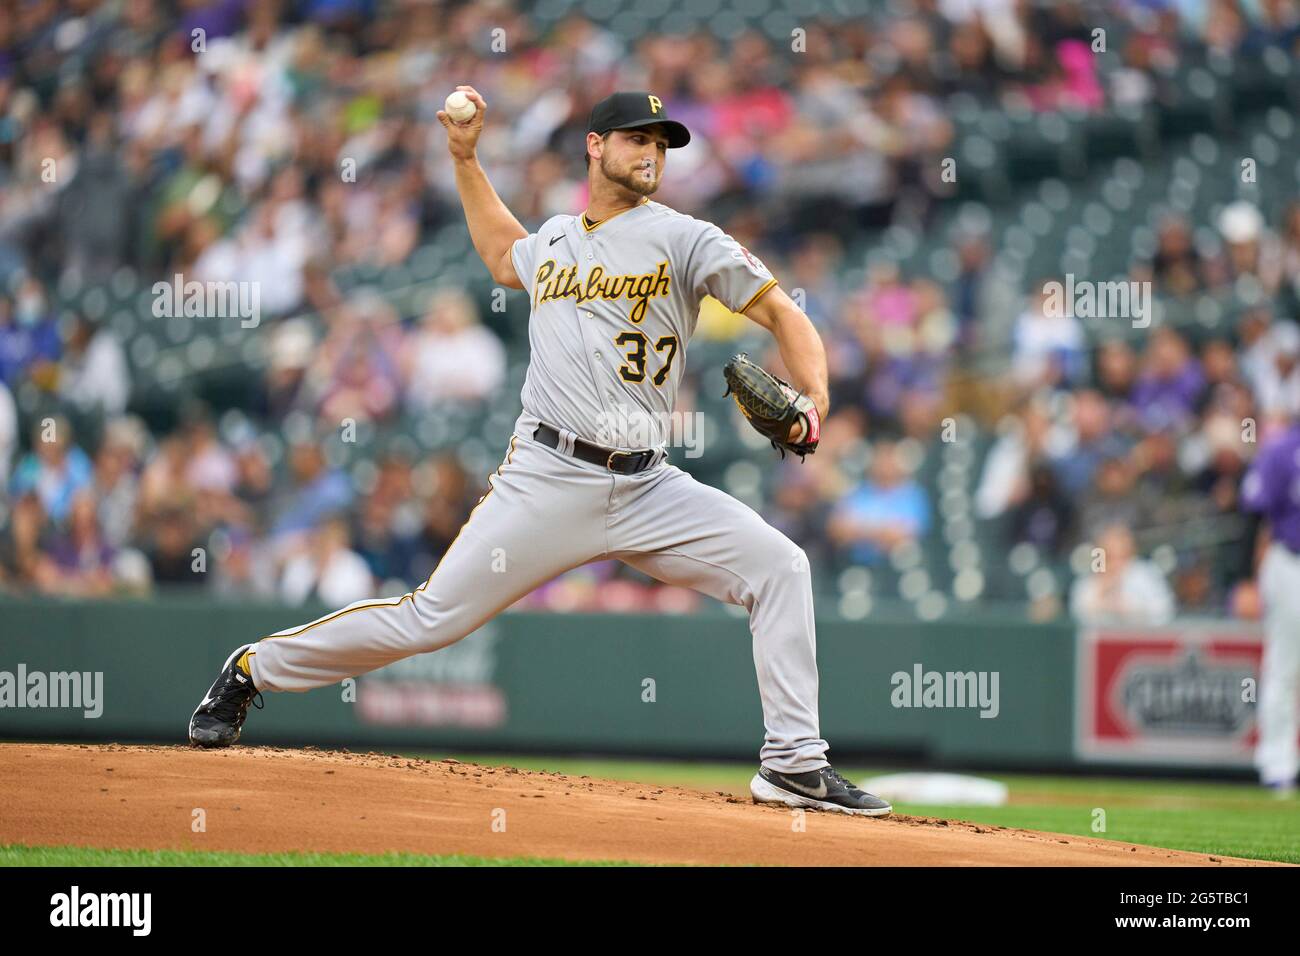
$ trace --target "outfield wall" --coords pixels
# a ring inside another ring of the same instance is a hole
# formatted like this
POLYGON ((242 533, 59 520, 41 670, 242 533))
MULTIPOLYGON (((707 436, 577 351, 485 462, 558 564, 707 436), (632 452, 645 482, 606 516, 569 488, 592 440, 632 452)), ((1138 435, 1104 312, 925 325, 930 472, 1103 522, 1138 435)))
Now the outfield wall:
MULTIPOLYGON (((366 747, 754 757, 760 744, 762 724, 746 619, 713 608, 692 616, 504 614, 450 649, 409 659, 346 684, 302 694, 266 694, 266 708, 252 715, 243 738, 247 743, 366 747)), ((1075 698, 1078 675, 1099 670, 1075 665, 1083 641, 1069 624, 974 618, 928 623, 873 615, 865 621, 819 620, 822 731, 838 755, 921 758, 941 765, 1055 767, 1108 758, 1079 745, 1079 719, 1098 710, 1075 698)), ((0 738, 184 741, 188 717, 225 657, 236 644, 310 619, 324 609, 220 604, 205 600, 165 599, 146 602, 82 603, 39 601, 0 601, 0 738), (93 697, 94 675, 102 674, 102 701, 78 708, 35 693, 36 675, 71 671, 88 674, 86 689, 93 697), (18 686, 19 668, 26 677, 26 697, 18 686)), ((1141 701, 1150 703, 1151 655, 1139 656, 1148 682, 1141 701)), ((1138 749, 1124 759, 1137 763, 1166 763, 1138 749)), ((1243 764, 1220 753, 1211 762, 1225 767, 1243 764)), ((1189 751, 1180 763, 1205 763, 1189 751)))

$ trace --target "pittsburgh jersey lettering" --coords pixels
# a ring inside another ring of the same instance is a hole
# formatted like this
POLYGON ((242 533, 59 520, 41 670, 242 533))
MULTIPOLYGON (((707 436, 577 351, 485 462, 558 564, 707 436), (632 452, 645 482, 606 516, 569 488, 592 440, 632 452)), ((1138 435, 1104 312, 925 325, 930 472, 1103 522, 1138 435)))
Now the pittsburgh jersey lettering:
POLYGON ((538 304, 572 297, 579 304, 595 299, 616 300, 625 298, 636 303, 628 316, 630 321, 638 325, 646 315, 650 299, 658 297, 667 297, 671 291, 671 279, 668 260, 660 262, 654 272, 638 274, 606 275, 603 267, 597 264, 587 274, 585 280, 579 280, 577 264, 559 268, 555 259, 549 259, 538 267, 533 287, 539 289, 538 304))

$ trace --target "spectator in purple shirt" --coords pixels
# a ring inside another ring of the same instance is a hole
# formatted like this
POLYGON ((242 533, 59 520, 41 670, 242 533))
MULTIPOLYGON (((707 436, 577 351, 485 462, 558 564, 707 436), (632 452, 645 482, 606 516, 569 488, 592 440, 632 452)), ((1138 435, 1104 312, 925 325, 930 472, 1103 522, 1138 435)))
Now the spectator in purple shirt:
POLYGON ((1193 418, 1205 385, 1199 362, 1191 353, 1184 339, 1174 330, 1164 327, 1157 329, 1145 357, 1145 367, 1138 379, 1132 394, 1132 403, 1136 406, 1139 420, 1148 431, 1181 429, 1193 418))
POLYGON ((42 589, 49 593, 59 593, 82 597, 103 597, 112 593, 114 586, 114 561, 117 551, 104 541, 97 515, 95 498, 91 493, 84 491, 77 494, 72 503, 66 530, 57 534, 52 541, 48 555, 49 560, 41 565, 42 589))
POLYGON ((246 0, 215 0, 215 2, 200 2, 186 4, 187 10, 180 23, 180 31, 188 41, 194 39, 194 30, 203 30, 206 41, 229 36, 237 32, 243 24, 246 0))

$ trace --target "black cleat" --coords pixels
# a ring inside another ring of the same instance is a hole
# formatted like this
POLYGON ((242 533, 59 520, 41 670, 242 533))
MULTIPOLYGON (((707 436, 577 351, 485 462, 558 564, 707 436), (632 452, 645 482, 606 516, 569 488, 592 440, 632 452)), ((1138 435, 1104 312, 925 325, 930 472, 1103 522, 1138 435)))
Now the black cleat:
POLYGON ((257 691, 249 674, 237 663, 242 655, 254 645, 250 644, 237 648, 226 661, 221 672, 192 716, 189 726, 190 745, 211 748, 230 746, 238 740, 251 702, 261 709, 261 695, 257 691))
POLYGON ((819 809, 856 815, 883 816, 892 813, 892 807, 889 803, 854 786, 831 767, 827 766, 820 769, 800 774, 783 774, 763 766, 752 779, 750 789, 755 803, 777 803, 792 807, 819 809))

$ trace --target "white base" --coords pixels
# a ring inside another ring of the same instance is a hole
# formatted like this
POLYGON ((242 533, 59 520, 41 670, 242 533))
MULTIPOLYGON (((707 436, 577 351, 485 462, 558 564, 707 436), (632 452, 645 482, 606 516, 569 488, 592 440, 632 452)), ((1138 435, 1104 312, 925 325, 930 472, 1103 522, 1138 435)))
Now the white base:
POLYGON ((875 777, 859 782, 858 786, 886 800, 912 804, 940 806, 1000 806, 1008 803, 1009 788, 1000 782, 972 776, 944 773, 902 773, 875 777))
POLYGON ((759 774, 755 774, 750 784, 751 795, 756 803, 775 803, 798 808, 809 808, 852 815, 883 816, 892 813, 892 807, 877 809, 854 809, 796 794, 775 786, 766 780, 759 774))

